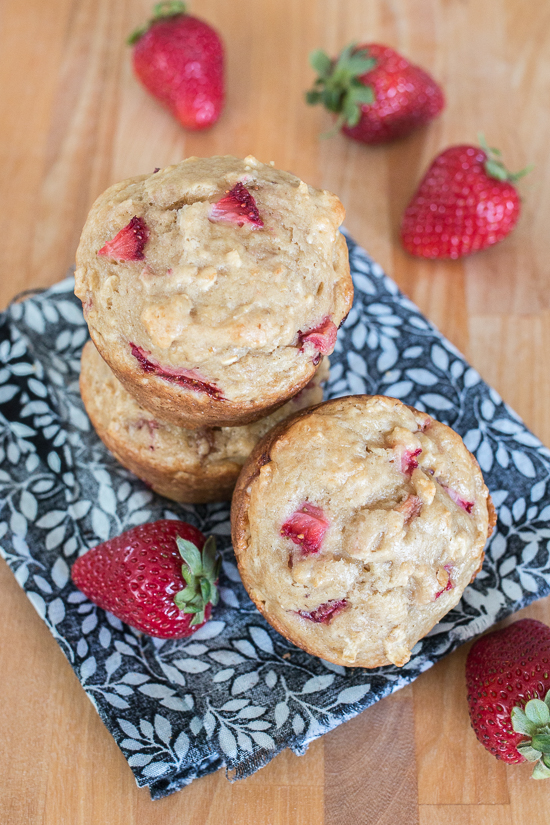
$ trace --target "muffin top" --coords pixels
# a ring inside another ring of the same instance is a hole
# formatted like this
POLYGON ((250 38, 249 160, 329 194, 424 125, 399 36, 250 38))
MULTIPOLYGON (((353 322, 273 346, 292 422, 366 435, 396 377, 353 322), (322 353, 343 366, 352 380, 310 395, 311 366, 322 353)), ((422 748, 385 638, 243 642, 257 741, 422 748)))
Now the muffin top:
POLYGON ((412 647, 459 601, 462 592, 481 567, 485 542, 492 525, 492 505, 477 463, 455 431, 397 400, 379 396, 352 396, 324 403, 281 424, 259 444, 242 471, 235 491, 232 515, 233 538, 243 582, 255 603, 277 630, 303 649, 339 664, 372 667, 391 663, 401 666, 408 661, 412 647))
POLYGON ((191 159, 148 175, 133 178, 111 187, 93 204, 77 250, 76 293, 81 299, 93 339, 110 364, 120 350, 128 366, 172 380, 183 375, 191 389, 207 393, 211 398, 245 402, 268 388, 270 397, 309 380, 312 361, 333 350, 337 328, 351 306, 352 290, 345 241, 337 230, 345 214, 339 199, 330 192, 315 190, 294 176, 248 157, 242 160, 229 156, 191 159))

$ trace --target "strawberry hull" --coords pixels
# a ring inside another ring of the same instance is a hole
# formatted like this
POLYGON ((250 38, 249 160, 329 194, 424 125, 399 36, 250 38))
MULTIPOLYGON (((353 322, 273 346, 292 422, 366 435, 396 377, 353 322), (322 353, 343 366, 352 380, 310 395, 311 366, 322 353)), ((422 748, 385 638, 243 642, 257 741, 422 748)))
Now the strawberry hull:
POLYGON ((390 47, 378 44, 357 45, 352 43, 346 47, 336 59, 332 60, 321 51, 314 52, 310 58, 311 65, 319 74, 312 89, 306 95, 307 102, 312 105, 320 103, 337 117, 335 128, 354 140, 371 145, 381 144, 405 137, 415 130, 425 125, 440 113, 446 103, 442 90, 433 78, 422 68, 411 63, 390 47))
POLYGON ((377 66, 360 78, 361 82, 373 88, 374 104, 361 106, 361 119, 355 127, 345 126, 341 130, 350 138, 371 145, 377 145, 405 137, 424 126, 441 112, 445 105, 444 95, 440 87, 430 75, 421 68, 412 64, 392 49, 376 44, 372 44, 368 47, 369 55, 377 60, 377 66))

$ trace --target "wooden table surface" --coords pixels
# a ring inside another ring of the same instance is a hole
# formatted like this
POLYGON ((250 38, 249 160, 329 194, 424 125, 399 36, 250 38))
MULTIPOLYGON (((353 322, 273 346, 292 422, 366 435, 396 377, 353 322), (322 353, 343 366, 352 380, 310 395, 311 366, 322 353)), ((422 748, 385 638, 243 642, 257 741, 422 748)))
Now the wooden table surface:
MULTIPOLYGON (((0 300, 3 306, 20 290, 54 284, 72 264, 80 231, 93 199, 111 183, 194 155, 252 153, 340 196, 347 210, 346 227, 518 412, 541 439, 550 444, 550 233, 547 226, 550 216, 550 2, 538 0, 193 0, 194 11, 217 27, 227 43, 228 106, 219 124, 206 134, 187 134, 145 93, 132 76, 125 36, 148 16, 151 0, 0 0, 0 300), (501 148, 512 170, 534 162, 537 170, 522 182, 523 214, 514 234, 499 246, 460 262, 437 263, 410 259, 396 239, 400 215, 426 165, 437 151, 453 143, 474 141, 479 130, 501 148), (340 137, 320 142, 317 135, 329 125, 328 115, 304 105, 303 92, 313 80, 306 55, 317 46, 334 53, 351 40, 387 43, 430 70, 446 90, 447 106, 441 117, 426 129, 390 147, 369 148, 340 137)), ((469 727, 464 688, 465 647, 450 656, 405 689, 313 744, 304 758, 284 753, 250 779, 231 785, 220 771, 161 801, 151 803, 147 790, 138 790, 126 762, 85 695, 63 655, 2 561, 0 565, 0 761, 0 822, 12 825, 207 825, 335 825, 342 822, 411 825, 548 825, 550 785, 530 780, 528 765, 505 767, 479 746, 469 727)), ((522 612, 550 623, 549 598, 522 612)))

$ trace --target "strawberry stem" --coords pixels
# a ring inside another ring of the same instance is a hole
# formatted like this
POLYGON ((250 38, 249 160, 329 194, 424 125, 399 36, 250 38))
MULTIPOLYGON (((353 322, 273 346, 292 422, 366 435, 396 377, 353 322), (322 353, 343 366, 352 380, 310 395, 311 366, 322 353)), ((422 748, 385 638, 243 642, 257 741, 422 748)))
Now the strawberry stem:
POLYGON ((526 737, 517 747, 518 753, 528 761, 535 763, 532 777, 536 779, 550 778, 550 689, 543 700, 537 698, 529 700, 523 709, 517 706, 512 709, 511 716, 512 727, 515 732, 522 734, 526 737))
POLYGON ((374 91, 360 79, 376 65, 376 60, 369 57, 367 49, 357 49, 356 43, 351 43, 341 53, 337 60, 333 61, 323 50, 315 50, 310 56, 310 65, 319 74, 313 86, 306 94, 306 102, 310 105, 322 104, 331 112, 338 115, 335 127, 329 132, 322 135, 322 137, 329 137, 338 132, 343 125, 351 127, 356 126, 361 118, 361 105, 371 105, 374 101, 374 91))
POLYGON ((173 17, 186 14, 186 4, 180 0, 165 0, 156 4, 153 9, 153 16, 145 25, 137 29, 127 38, 127 45, 133 45, 150 29, 152 25, 162 20, 173 17))
POLYGON ((178 536, 176 540, 178 550, 184 562, 181 571, 186 586, 174 596, 174 601, 177 607, 185 613, 195 614, 190 624, 191 627, 201 624, 205 621, 205 611, 208 604, 216 605, 219 600, 219 594, 216 582, 218 578, 222 558, 217 554, 215 539, 211 535, 206 541, 201 553, 193 543, 178 536))
POLYGON ((512 173, 507 169, 501 159, 501 151, 494 147, 489 147, 483 134, 479 132, 478 138, 481 148, 486 153, 485 170, 487 174, 497 180, 504 182, 506 181, 514 183, 534 169, 533 164, 517 172, 512 173))

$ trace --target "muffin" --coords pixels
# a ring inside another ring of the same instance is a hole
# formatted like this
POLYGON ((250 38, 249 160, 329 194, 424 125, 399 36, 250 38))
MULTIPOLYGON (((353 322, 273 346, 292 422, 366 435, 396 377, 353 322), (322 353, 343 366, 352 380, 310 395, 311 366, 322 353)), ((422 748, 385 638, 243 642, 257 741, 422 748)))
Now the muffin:
POLYGON ((481 568, 486 540, 495 523, 494 510, 478 464, 455 431, 393 398, 358 395, 337 399, 303 411, 279 424, 257 445, 243 468, 234 493, 231 517, 233 542, 243 583, 256 606, 277 631, 305 651, 340 665, 372 668, 390 664, 402 666, 409 660, 412 648, 459 600, 464 589, 481 568))
POLYGON ((139 405, 120 383, 98 353, 90 340, 83 349, 81 366, 80 389, 86 410, 99 437, 124 467, 132 471, 158 493, 170 499, 184 503, 200 503, 229 500, 243 464, 257 442, 278 422, 305 407, 318 404, 323 396, 321 384, 328 376, 328 359, 324 358, 312 380, 297 396, 269 416, 251 424, 240 427, 204 427, 192 430, 161 422, 139 405))
POLYGON ((94 204, 85 225, 77 253, 76 293, 81 299, 91 335, 97 349, 127 390, 160 420, 187 427, 246 425, 277 409, 311 381, 321 357, 333 351, 337 329, 351 308, 353 294, 346 243, 338 229, 345 212, 336 195, 311 188, 297 177, 250 158, 224 157, 190 159, 151 174, 130 179, 109 188, 94 204))

